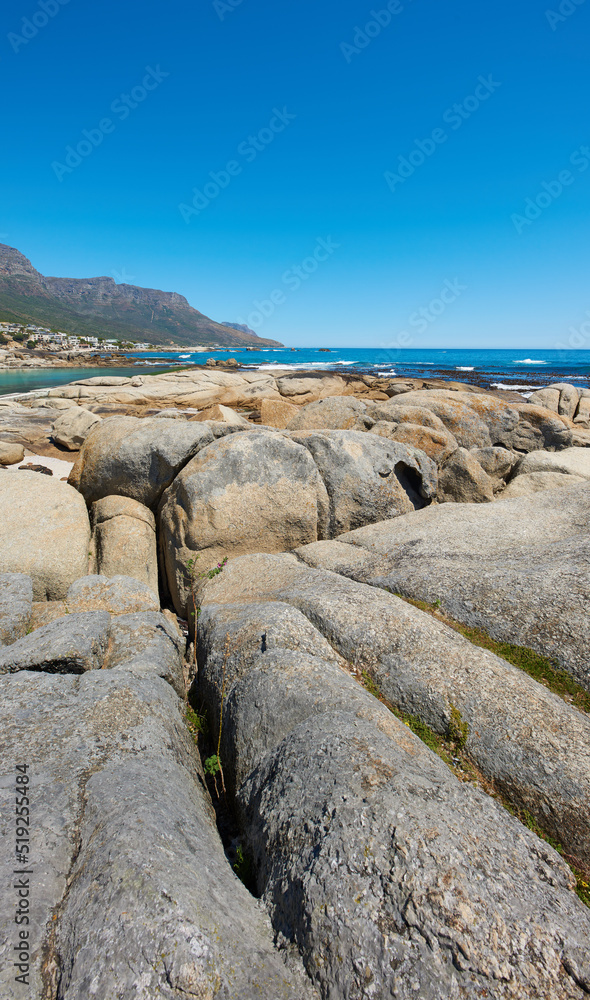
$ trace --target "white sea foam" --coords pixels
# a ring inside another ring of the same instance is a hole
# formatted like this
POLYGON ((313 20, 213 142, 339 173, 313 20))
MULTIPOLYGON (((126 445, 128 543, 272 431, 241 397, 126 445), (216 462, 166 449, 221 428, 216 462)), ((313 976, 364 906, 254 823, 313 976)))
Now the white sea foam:
POLYGON ((526 390, 530 390, 529 395, 533 392, 538 390, 539 386, 521 385, 506 384, 499 382, 501 383, 491 383, 489 388, 496 388, 504 390, 512 390, 517 391, 526 390))
POLYGON ((475 366, 466 366, 462 367, 457 365, 455 370, 460 371, 473 371, 475 366))
POLYGON ((388 377, 395 376, 397 375, 396 371, 392 370, 390 371, 379 371, 377 374, 380 376, 388 377))
POLYGON ((187 354, 183 354, 185 355, 179 355, 179 358, 182 359, 190 358, 193 355, 187 354))
POLYGON ((548 363, 544 360, 526 359, 518 359, 513 362, 513 364, 520 364, 539 365, 543 365, 548 363))

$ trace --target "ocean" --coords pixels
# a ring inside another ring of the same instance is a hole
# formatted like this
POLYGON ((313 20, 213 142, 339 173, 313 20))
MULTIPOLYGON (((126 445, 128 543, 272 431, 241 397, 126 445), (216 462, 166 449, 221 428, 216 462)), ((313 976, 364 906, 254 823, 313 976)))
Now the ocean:
POLYGON ((178 365, 203 364, 209 356, 219 359, 234 357, 243 365, 251 369, 271 371, 278 368, 346 371, 405 378, 439 377, 475 384, 489 388, 506 388, 530 391, 554 382, 567 382, 580 387, 590 387, 590 351, 513 349, 508 350, 458 349, 438 349, 330 348, 327 352, 312 348, 266 348, 259 351, 227 350, 192 353, 190 349, 131 354, 137 360, 129 367, 114 368, 44 369, 0 372, 0 395, 25 392, 65 384, 78 379, 104 375, 120 375, 152 373, 178 365))

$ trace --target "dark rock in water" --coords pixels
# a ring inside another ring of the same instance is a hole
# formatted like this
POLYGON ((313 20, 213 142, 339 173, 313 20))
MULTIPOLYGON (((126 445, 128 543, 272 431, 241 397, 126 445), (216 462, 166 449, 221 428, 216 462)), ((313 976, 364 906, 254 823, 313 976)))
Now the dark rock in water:
POLYGON ((33 590, 31 578, 25 574, 11 573, 2 573, 0 577, 0 646, 13 643, 24 636, 29 625, 32 613, 33 590))
POLYGON ((167 683, 157 677, 140 677, 122 669, 90 672, 80 677, 21 674, 0 678, 0 722, 6 759, 25 765, 31 812, 31 850, 24 867, 33 867, 34 875, 14 876, 14 854, 4 851, 0 884, 0 994, 4 1000, 38 1000, 52 995, 67 1000, 152 998, 175 1000, 182 997, 257 1000, 318 1000, 307 979, 296 967, 291 972, 274 946, 267 916, 231 870, 216 829, 198 755, 184 723, 181 703, 167 683), (19 902, 14 882, 22 876, 30 887, 30 907, 34 917, 29 926, 30 973, 27 988, 15 981, 15 909, 19 902))

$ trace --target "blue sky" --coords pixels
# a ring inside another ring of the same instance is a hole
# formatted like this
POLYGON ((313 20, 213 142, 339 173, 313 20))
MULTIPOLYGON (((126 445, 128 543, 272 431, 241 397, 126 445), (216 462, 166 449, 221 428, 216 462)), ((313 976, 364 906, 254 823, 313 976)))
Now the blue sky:
POLYGON ((590 122, 588 118, 590 1, 553 0, 387 0, 383 2, 242 0, 186 2, 16 0, 3 14, 0 67, 3 80, 0 240, 19 248, 46 274, 80 277, 108 274, 131 283, 182 292, 194 306, 217 320, 249 321, 260 335, 303 346, 378 346, 396 344, 401 331, 411 330, 411 347, 553 347, 589 310, 588 225, 590 214, 590 122), (408 323, 435 300, 450 282, 462 289, 433 321, 408 323))

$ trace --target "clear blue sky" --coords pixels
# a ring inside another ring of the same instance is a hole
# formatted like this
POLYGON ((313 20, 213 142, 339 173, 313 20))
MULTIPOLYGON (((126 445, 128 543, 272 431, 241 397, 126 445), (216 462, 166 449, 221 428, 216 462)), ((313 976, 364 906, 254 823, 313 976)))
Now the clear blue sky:
POLYGON ((167 1, 16 0, 3 13, 0 68, 3 83, 0 240, 19 248, 46 274, 80 277, 109 274, 132 283, 182 292, 195 307, 218 320, 254 319, 257 332, 292 345, 377 346, 391 343, 413 315, 457 279, 464 290, 423 333, 416 331, 412 347, 551 347, 590 310, 589 264, 590 168, 579 148, 590 145, 588 39, 590 35, 590 0, 580 5, 549 0, 385 0, 315 0, 167 1), (215 195, 212 171, 222 186, 206 207, 192 213, 194 190, 215 195), (330 253, 318 248, 317 238, 339 245, 330 253), (271 316, 256 315, 256 299, 271 316), (305 262, 302 280, 291 270, 305 262))

